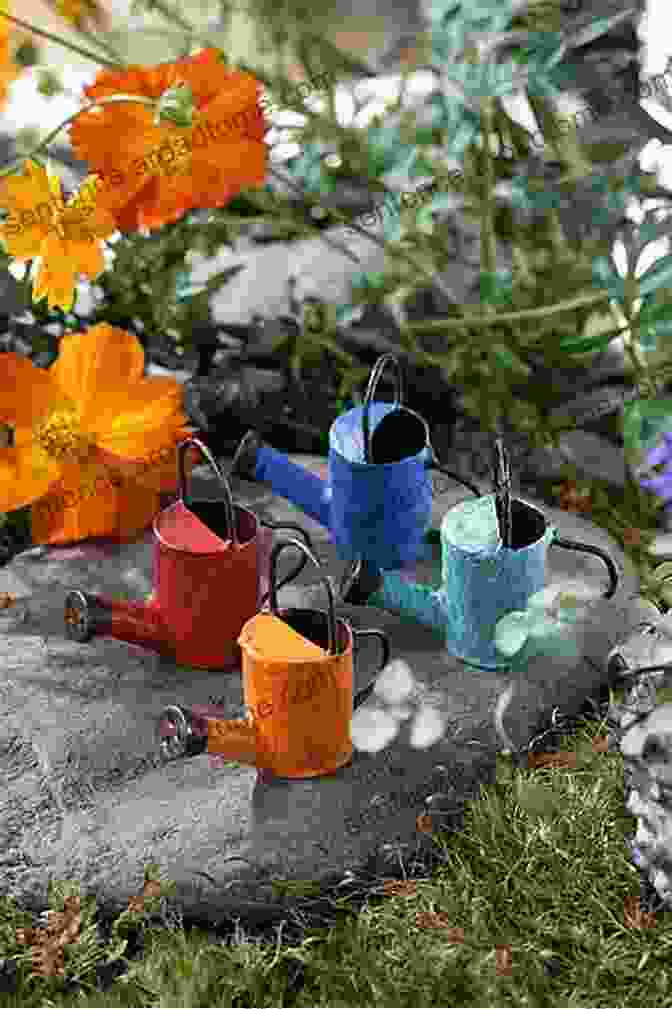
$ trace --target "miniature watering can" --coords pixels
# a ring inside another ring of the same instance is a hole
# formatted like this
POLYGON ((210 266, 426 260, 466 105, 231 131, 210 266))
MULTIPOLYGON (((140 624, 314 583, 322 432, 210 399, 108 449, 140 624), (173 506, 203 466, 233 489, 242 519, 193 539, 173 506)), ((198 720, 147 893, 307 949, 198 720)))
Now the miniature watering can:
MULTIPOLYGON (((146 601, 124 601, 74 590, 66 597, 65 612, 66 633, 73 639, 83 643, 95 635, 109 636, 160 652, 179 664, 207 669, 227 669, 240 663, 237 639, 243 625, 261 606, 260 557, 264 561, 270 550, 270 532, 263 536, 260 523, 270 528, 290 528, 301 534, 310 546, 308 533, 292 523, 275 524, 258 518, 251 510, 233 504, 230 487, 207 448, 197 439, 191 437, 178 445, 179 500, 159 513, 152 524, 155 538, 154 569, 154 591, 146 601), (186 500, 185 452, 190 445, 195 445, 207 459, 219 479, 223 492, 222 500, 186 500)), ((306 557, 302 557, 299 567, 283 580, 283 584, 294 578, 305 565, 306 557)))
POLYGON ((511 499, 511 544, 505 547, 500 539, 494 495, 486 495, 475 501, 463 501, 447 511, 441 525, 442 574, 441 589, 436 593, 445 622, 447 648, 451 653, 469 664, 488 669, 500 668, 510 664, 495 647, 495 625, 499 619, 514 610, 525 610, 531 596, 544 588, 546 581, 546 561, 549 547, 561 547, 598 556, 608 569, 610 584, 602 596, 607 599, 613 596, 619 583, 617 569, 610 557, 599 548, 561 537, 537 508, 520 500, 511 499))
POLYGON ((332 588, 327 578, 321 577, 329 602, 328 611, 292 608, 278 611, 275 572, 279 553, 288 546, 296 547, 319 568, 319 562, 302 542, 292 539, 277 543, 271 551, 269 610, 261 612, 247 621, 240 635, 246 720, 225 720, 223 708, 203 706, 186 711, 178 706, 168 706, 159 718, 160 749, 164 757, 193 755, 205 750, 222 758, 256 765, 263 777, 304 778, 332 774, 352 757, 351 722, 353 711, 370 695, 375 684, 375 677, 353 698, 353 653, 356 640, 366 636, 379 638, 381 646, 381 671, 389 661, 390 650, 387 636, 380 629, 354 630, 345 620, 335 617, 332 588))
POLYGON ((399 361, 392 353, 379 357, 372 370, 363 405, 350 410, 334 421, 329 432, 329 484, 294 464, 283 454, 262 443, 257 450, 254 478, 269 483, 275 493, 288 499, 329 530, 343 560, 359 560, 379 570, 398 569, 418 558, 425 552, 424 537, 431 521, 432 489, 429 469, 434 468, 467 487, 479 497, 480 491, 465 479, 438 465, 434 457, 426 421, 418 414, 403 405, 403 378, 399 361), (396 368, 396 394, 394 403, 372 402, 381 373, 389 362, 396 368))

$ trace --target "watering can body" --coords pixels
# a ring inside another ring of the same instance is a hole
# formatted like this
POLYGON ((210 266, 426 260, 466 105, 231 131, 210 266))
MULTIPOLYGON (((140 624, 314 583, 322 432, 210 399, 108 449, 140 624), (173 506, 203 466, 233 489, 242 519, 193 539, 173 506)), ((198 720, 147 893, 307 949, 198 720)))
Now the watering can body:
POLYGON ((375 636, 381 645, 381 669, 388 663, 390 651, 387 637, 381 630, 353 630, 345 620, 335 617, 332 588, 326 578, 321 578, 329 597, 329 610, 285 609, 278 611, 275 587, 275 567, 278 555, 285 546, 297 546, 319 566, 314 556, 297 539, 277 543, 271 554, 270 589, 270 610, 258 613, 244 624, 239 639, 242 651, 243 683, 247 720, 222 718, 216 711, 183 711, 175 704, 164 711, 160 719, 161 751, 168 756, 205 750, 217 758, 255 764, 261 776, 297 779, 332 774, 352 758, 351 721, 354 708, 370 695, 376 678, 353 698, 353 669, 355 641, 363 636, 375 636), (195 736, 201 740, 196 749, 192 746, 195 736), (177 747, 175 737, 182 735, 177 747))
MULTIPOLYGON (((153 592, 148 600, 138 601, 117 600, 75 590, 67 596, 65 618, 68 636, 83 642, 96 634, 109 636, 156 651, 179 664, 199 668, 224 670, 239 666, 240 654, 237 639, 244 622, 257 611, 261 601, 261 568, 266 565, 271 545, 271 531, 261 528, 257 516, 248 509, 233 504, 228 487, 207 449, 195 439, 189 439, 178 446, 181 488, 178 500, 161 512, 153 521, 154 551, 153 592), (185 502, 184 452, 192 443, 202 450, 220 477, 227 493, 222 501, 202 500, 185 502)), ((291 525, 307 539, 305 532, 291 525)))
POLYGON ((399 362, 392 354, 380 357, 372 371, 363 406, 353 407, 334 421, 329 432, 328 483, 293 463, 283 454, 265 445, 259 447, 256 458, 255 479, 269 483, 274 492, 288 499, 329 530, 341 558, 350 561, 361 559, 370 566, 382 570, 397 570, 426 555, 425 535, 430 525, 432 506, 431 468, 439 469, 477 494, 479 490, 457 475, 439 467, 435 460, 426 423, 419 415, 403 406, 403 385, 399 362), (395 402, 374 402, 373 396, 379 378, 387 362, 394 363, 398 375, 395 402))

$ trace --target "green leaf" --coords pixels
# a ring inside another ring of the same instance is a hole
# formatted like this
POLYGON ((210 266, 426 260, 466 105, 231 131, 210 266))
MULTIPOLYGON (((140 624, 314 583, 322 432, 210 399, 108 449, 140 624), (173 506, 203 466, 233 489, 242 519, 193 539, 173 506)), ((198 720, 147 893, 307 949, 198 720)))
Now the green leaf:
POLYGON ((351 305, 338 305, 336 308, 336 322, 338 326, 346 327, 352 323, 360 321, 364 311, 365 305, 359 305, 355 306, 351 305))
POLYGON ((614 338, 613 334, 605 333, 589 336, 584 336, 564 338, 559 342, 558 346, 561 351, 566 354, 582 354, 592 352, 596 352, 605 350, 614 338))
POLYGON ((531 374, 531 368, 517 356, 511 349, 500 343, 496 343, 491 345, 488 349, 497 362, 503 367, 523 377, 528 378, 531 374))
POLYGON ((639 293, 642 297, 659 288, 667 286, 672 282, 672 254, 660 258, 638 279, 639 287, 639 293))
POLYGON ((672 399, 640 400, 624 404, 623 434, 626 451, 631 454, 632 461, 635 465, 643 460, 643 455, 655 446, 657 439, 665 432, 672 429, 672 399))
POLYGON ((665 580, 672 577, 672 561, 666 561, 655 568, 650 576, 650 582, 652 587, 659 588, 665 580))

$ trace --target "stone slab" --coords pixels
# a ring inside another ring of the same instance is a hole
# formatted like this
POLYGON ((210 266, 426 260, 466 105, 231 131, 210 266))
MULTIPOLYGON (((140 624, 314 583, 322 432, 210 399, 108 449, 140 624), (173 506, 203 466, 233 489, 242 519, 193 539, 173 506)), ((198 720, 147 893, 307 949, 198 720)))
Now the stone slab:
MULTIPOLYGON (((400 723, 397 736, 380 752, 355 751, 352 763, 331 777, 301 781, 261 783, 254 768, 234 764, 214 769, 207 755, 161 764, 155 738, 156 718, 165 704, 203 702, 214 695, 234 713, 243 700, 240 675, 180 668, 146 650, 104 637, 80 645, 65 638, 62 605, 70 587, 140 597, 151 588, 152 534, 124 546, 82 544, 74 548, 37 548, 19 555, 0 572, 0 590, 17 595, 17 603, 0 614, 0 889, 31 905, 44 903, 50 877, 74 877, 106 903, 117 907, 138 890, 146 861, 158 861, 165 878, 175 880, 183 913, 218 921, 244 902, 270 898, 269 876, 319 880, 361 865, 389 845, 417 843, 416 819, 428 794, 439 791, 450 796, 448 822, 493 774, 496 751, 501 747, 493 726, 493 707, 511 675, 517 687, 505 724, 515 745, 525 745, 557 706, 571 715, 600 682, 608 649, 640 618, 631 597, 637 592, 637 578, 611 537, 582 517, 538 504, 562 535, 607 548, 622 575, 616 599, 603 602, 584 639, 586 659, 571 668, 555 657, 541 656, 513 674, 475 670, 446 654, 436 633, 372 607, 341 606, 338 611, 356 627, 381 627, 389 634, 393 658, 405 659, 417 682, 410 708, 431 702, 442 726, 439 739, 423 749, 411 745, 410 722, 400 723)), ((324 529, 262 486, 234 480, 234 496, 264 517, 300 522, 314 538, 316 553, 332 576, 343 570, 324 529)), ((549 554, 549 579, 581 576, 605 586, 607 576, 599 559, 554 549, 549 554)), ((279 591, 280 604, 325 607, 324 593, 308 565, 296 583, 279 591)), ((356 686, 362 686, 376 669, 376 641, 364 641, 356 661, 356 686)), ((470 493, 444 484, 436 497, 433 521, 437 526, 446 509, 470 493)), ((211 479, 197 474, 191 482, 192 497, 214 497, 211 479)), ((292 457, 324 476, 324 459, 292 457)))

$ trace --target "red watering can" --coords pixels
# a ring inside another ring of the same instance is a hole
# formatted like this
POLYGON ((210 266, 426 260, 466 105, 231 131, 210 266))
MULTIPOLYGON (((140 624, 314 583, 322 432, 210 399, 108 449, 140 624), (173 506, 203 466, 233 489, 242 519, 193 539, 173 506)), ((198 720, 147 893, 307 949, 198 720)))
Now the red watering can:
POLYGON ((221 706, 195 706, 189 710, 172 704, 160 714, 158 728, 161 755, 165 758, 196 755, 206 750, 222 759, 255 765, 262 777, 303 778, 332 774, 352 758, 351 722, 353 711, 373 692, 375 677, 353 696, 353 671, 355 647, 362 637, 377 637, 380 647, 380 670, 387 665, 391 651, 386 633, 378 629, 354 630, 346 620, 335 617, 333 592, 327 577, 320 577, 328 598, 328 611, 294 608, 278 610, 275 571, 279 553, 289 545, 299 549, 319 568, 319 563, 313 554, 296 539, 277 543, 271 552, 269 611, 259 612, 246 623, 241 632, 243 684, 247 718, 230 720, 221 706))
MULTIPOLYGON (((257 612, 267 593, 261 598, 260 572, 270 551, 270 532, 262 536, 261 523, 270 529, 291 528, 312 545, 307 533, 294 523, 278 524, 259 519, 252 511, 233 503, 229 485, 206 446, 193 437, 178 445, 179 498, 155 517, 154 590, 146 601, 127 601, 108 598, 78 590, 69 591, 65 606, 66 635, 83 643, 95 635, 109 636, 157 651, 180 665, 217 670, 240 666, 240 650, 237 640, 244 623, 257 612), (186 501, 185 453, 190 444, 200 449, 217 475, 223 491, 223 500, 186 501)), ((307 559, 303 555, 297 568, 282 581, 284 585, 304 568, 307 559)))

